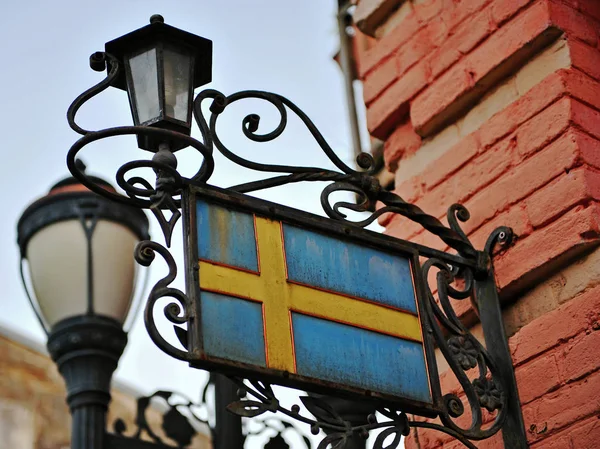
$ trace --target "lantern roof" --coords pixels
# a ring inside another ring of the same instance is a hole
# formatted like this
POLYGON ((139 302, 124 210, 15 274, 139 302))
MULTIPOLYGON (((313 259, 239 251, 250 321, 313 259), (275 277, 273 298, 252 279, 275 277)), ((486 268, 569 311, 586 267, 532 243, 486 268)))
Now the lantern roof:
MULTIPOLYGON (((105 44, 105 51, 115 57, 122 63, 127 55, 134 53, 162 42, 167 43, 176 48, 187 48, 194 55, 194 69, 193 88, 209 83, 212 79, 212 41, 166 24, 163 17, 159 15, 153 15, 150 19, 150 24, 113 40, 105 44)), ((113 83, 114 87, 126 90, 125 73, 122 69, 120 74, 113 83)), ((111 68, 109 63, 107 69, 110 73, 111 68)))

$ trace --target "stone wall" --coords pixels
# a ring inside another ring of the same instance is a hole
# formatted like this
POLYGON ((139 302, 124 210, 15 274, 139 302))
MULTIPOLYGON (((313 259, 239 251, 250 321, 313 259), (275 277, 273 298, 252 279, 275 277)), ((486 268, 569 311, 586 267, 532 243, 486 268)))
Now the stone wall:
MULTIPOLYGON (((600 267, 600 205, 600 0, 360 0, 354 16, 358 27, 370 37, 358 37, 358 68, 363 82, 369 132, 385 142, 384 156, 387 169, 395 173, 395 192, 445 222, 446 207, 457 201, 467 206, 472 216, 463 228, 478 249, 492 230, 499 225, 512 226, 518 237, 513 247, 495 256, 494 260, 529 443, 533 449, 573 449, 600 447, 600 267)), ((442 241, 402 217, 388 214, 379 218, 387 234, 446 250, 442 241)), ((412 432, 406 447, 424 449, 461 447, 445 435, 422 430, 412 432)), ((456 303, 459 315, 477 328, 477 320, 469 302, 456 303)), ((499 436, 476 444, 481 448, 503 447, 499 436)), ((456 389, 455 379, 442 374, 444 391, 456 389)))
MULTIPOLYGON (((31 345, 22 344, 9 337, 0 334, 0 449, 68 449, 70 439, 70 415, 65 401, 66 393, 63 380, 52 361, 43 351, 31 349, 31 345)), ((133 430, 136 411, 136 394, 124 388, 113 388, 108 421, 111 426, 117 417, 123 419, 130 430, 129 435, 133 430)), ((207 449, 211 447, 209 437, 205 434, 198 434, 190 447, 194 449, 207 449)), ((153 428, 160 436, 161 415, 156 411, 150 411, 147 415, 153 428)))

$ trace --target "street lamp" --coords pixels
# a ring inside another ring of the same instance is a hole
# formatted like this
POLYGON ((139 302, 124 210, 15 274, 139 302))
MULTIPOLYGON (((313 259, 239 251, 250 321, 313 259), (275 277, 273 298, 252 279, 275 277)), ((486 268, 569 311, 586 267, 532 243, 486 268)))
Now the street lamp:
MULTIPOLYGON (((190 136, 194 88, 211 82, 212 64, 212 41, 165 24, 162 16, 153 14, 148 25, 105 44, 106 53, 111 54, 125 69, 125 73, 121 72, 112 85, 128 92, 130 105, 135 125, 149 126, 178 132, 190 136)), ((138 136, 138 144, 141 149, 157 151, 160 143, 168 143, 172 152, 185 147, 189 144, 174 140, 164 142, 164 138, 138 136)), ((102 71, 105 67, 101 53, 95 53, 92 57, 92 68, 102 71)), ((113 68, 109 60, 108 72, 113 68)))
MULTIPOLYGON (((137 242, 149 238, 147 217, 142 210, 110 201, 88 190, 71 176, 55 184, 47 195, 36 201, 25 210, 18 223, 18 240, 21 256, 21 273, 33 307, 48 337, 47 348, 66 382, 67 399, 72 415, 72 449, 102 449, 105 431, 107 406, 110 401, 110 381, 127 342, 128 315, 133 308, 138 269, 131 255, 137 242)), ((94 179, 106 189, 114 189, 102 179, 94 179)))

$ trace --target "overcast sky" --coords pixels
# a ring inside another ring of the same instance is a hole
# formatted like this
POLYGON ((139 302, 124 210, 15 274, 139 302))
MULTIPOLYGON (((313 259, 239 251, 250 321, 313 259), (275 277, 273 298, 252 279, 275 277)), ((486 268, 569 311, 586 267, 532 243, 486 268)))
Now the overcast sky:
MULTIPOLYGON (((0 325, 41 343, 45 342, 45 337, 28 304, 18 274, 18 254, 16 242, 16 224, 19 216, 30 202, 46 193, 51 185, 68 174, 65 161, 66 152, 79 136, 69 128, 65 116, 68 106, 76 96, 102 79, 103 75, 89 69, 88 58, 92 52, 104 49, 104 43, 147 24, 151 14, 162 13, 166 23, 213 40, 213 82, 207 86, 228 94, 245 89, 268 90, 287 96, 308 114, 343 160, 352 164, 350 139, 341 71, 332 58, 338 47, 335 0, 314 0, 299 2, 276 0, 220 0, 170 1, 140 0, 89 2, 71 0, 39 1, 11 2, 4 5, 4 22, 0 30, 4 63, 0 75, 2 82, 3 170, 2 199, 4 219, 0 221, 1 233, 5 238, 1 264, 4 290, 1 300, 0 325)), ((143 392, 165 389, 180 391, 197 398, 204 374, 166 356, 152 344, 139 316, 130 332, 129 343, 115 377, 143 392)), ((248 113, 258 112, 264 115, 260 130, 268 131, 275 122, 272 110, 250 102, 230 118, 223 134, 231 137, 230 145, 243 155, 267 162, 329 166, 317 145, 299 122, 291 119, 287 132, 273 145, 252 146, 240 138, 241 118, 248 113)), ((137 149, 134 137, 110 139, 104 143, 90 146, 81 153, 89 172, 114 182, 115 170, 126 161, 149 158, 149 154, 137 149)), ((79 122, 84 128, 95 129, 132 124, 126 93, 111 88, 80 110, 79 122)), ((318 212, 319 186, 303 185, 272 192, 263 197, 299 208, 318 212)), ((226 186, 254 178, 219 160, 211 183, 226 186)), ((187 149, 178 162, 183 175, 191 175, 201 159, 187 149)), ((182 276, 183 265, 180 255, 180 229, 173 236, 182 276)), ((164 274, 162 266, 153 267, 152 277, 155 281, 164 274)), ((155 239, 163 241, 154 223, 151 230, 155 239)), ((180 278, 175 286, 183 287, 180 278)))

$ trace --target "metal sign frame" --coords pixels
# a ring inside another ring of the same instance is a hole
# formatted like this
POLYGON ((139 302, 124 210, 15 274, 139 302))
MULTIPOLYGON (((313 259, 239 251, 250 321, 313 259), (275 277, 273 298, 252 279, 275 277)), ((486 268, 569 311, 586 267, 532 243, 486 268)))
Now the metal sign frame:
POLYGON ((410 413, 418 413, 425 416, 436 416, 442 408, 442 402, 438 379, 437 366, 434 353, 435 345, 432 335, 421 329, 424 353, 432 402, 430 403, 405 399, 400 400, 393 396, 325 381, 317 382, 299 375, 285 372, 274 374, 272 368, 248 368, 245 364, 223 360, 219 362, 207 360, 202 350, 202 338, 200 334, 200 285, 198 273, 198 244, 196 230, 196 201, 198 197, 226 208, 249 213, 255 213, 270 219, 279 220, 306 229, 332 235, 346 241, 368 246, 388 253, 407 257, 410 263, 419 320, 422 326, 422 317, 427 316, 424 306, 425 293, 423 289, 424 282, 421 278, 418 248, 404 241, 360 228, 355 228, 326 218, 274 203, 210 186, 202 187, 191 186, 183 191, 182 204, 185 242, 186 292, 189 299, 195 306, 194 312, 188 319, 190 365, 197 368, 220 371, 230 375, 259 379, 300 389, 306 389, 325 394, 340 394, 355 398, 359 397, 393 403, 410 413))

